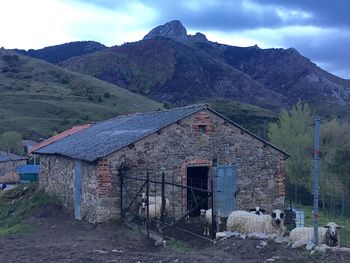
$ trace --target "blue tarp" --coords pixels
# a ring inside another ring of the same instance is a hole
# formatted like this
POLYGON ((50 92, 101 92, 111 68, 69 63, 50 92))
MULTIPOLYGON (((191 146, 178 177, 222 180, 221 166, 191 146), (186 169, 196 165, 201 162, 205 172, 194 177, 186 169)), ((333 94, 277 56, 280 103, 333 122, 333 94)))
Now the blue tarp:
POLYGON ((38 174, 40 170, 40 165, 24 165, 20 166, 16 168, 16 172, 19 174, 38 174))

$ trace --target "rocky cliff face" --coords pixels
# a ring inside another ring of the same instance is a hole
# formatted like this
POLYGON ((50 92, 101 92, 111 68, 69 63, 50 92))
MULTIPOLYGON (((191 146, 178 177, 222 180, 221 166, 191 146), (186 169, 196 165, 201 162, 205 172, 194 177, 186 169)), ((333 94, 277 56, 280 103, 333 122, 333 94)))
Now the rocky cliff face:
POLYGON ((177 20, 173 20, 163 25, 158 26, 150 31, 143 39, 146 40, 152 39, 158 37, 163 37, 170 38, 177 41, 183 42, 187 42, 189 38, 188 37, 186 28, 183 26, 181 22, 177 20))

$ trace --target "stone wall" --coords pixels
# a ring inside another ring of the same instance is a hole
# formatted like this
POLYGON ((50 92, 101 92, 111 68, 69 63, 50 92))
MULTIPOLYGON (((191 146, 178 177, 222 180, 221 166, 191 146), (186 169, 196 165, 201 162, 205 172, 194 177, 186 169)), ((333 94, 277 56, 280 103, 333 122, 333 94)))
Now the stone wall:
MULTIPOLYGON (((285 191, 285 155, 262 141, 258 140, 248 133, 209 111, 204 110, 175 123, 94 163, 83 162, 83 192, 82 215, 88 222, 103 222, 120 214, 120 186, 118 172, 122 162, 126 170, 126 175, 141 178, 146 178, 146 172, 149 171, 150 179, 160 181, 162 172, 166 173, 166 181, 183 185, 187 184, 187 166, 211 166, 215 156, 219 165, 235 165, 237 172, 237 209, 246 209, 257 206, 270 210, 283 207, 285 191)), ((58 196, 68 211, 74 211, 74 159, 57 156, 44 156, 41 159, 40 185, 45 188, 47 192, 58 196)), ((186 191, 179 187, 167 185, 165 191, 171 205, 170 214, 175 217, 180 217, 186 213, 187 198, 186 191)), ((142 182, 128 179, 126 182, 128 191, 124 196, 126 203, 130 203, 140 188, 142 182)), ((162 194, 160 185, 150 184, 150 194, 162 194)), ((137 202, 132 208, 137 214, 137 202)))
MULTIPOLYGON (((166 172, 166 180, 185 185, 187 166, 206 165, 211 165, 214 150, 219 165, 235 165, 237 170, 237 209, 245 209, 257 206, 261 206, 268 210, 283 207, 285 190, 284 186, 285 176, 285 155, 262 141, 258 140, 248 133, 233 125, 209 111, 202 111, 170 126, 107 157, 109 169, 112 174, 112 178, 117 177, 117 170, 123 161, 127 175, 146 178, 146 171, 150 171, 150 178, 160 180, 162 171, 166 172), (206 126, 206 131, 200 130, 199 124, 206 126)), ((172 205, 173 212, 178 217, 186 213, 186 195, 184 191, 176 187, 167 186, 166 195, 172 205)), ((142 183, 130 179, 127 183, 129 191, 136 193, 142 183)), ((160 188, 152 185, 151 194, 160 194, 160 188)), ((134 197, 126 195, 126 199, 134 197)))
POLYGON ((16 172, 16 168, 22 165, 24 165, 26 164, 26 160, 18 160, 16 161, 12 161, 0 162, 0 183, 18 183, 20 180, 20 175, 16 172))
MULTIPOLYGON (((108 174, 110 172, 106 168, 106 162, 102 160, 96 163, 82 162, 82 192, 81 215, 83 219, 91 223, 102 222, 116 216, 116 205, 115 201, 116 191, 111 194, 111 182, 113 181, 108 174)), ((74 188, 75 178, 75 164, 76 160, 58 155, 41 155, 40 163, 41 167, 39 177, 39 184, 48 193, 57 197, 61 202, 65 210, 70 213, 74 214, 75 200, 74 188)))
POLYGON ((40 164, 39 183, 40 187, 45 189, 48 194, 55 196, 60 200, 65 210, 69 212, 74 212, 74 166, 75 162, 72 159, 60 156, 52 155, 40 155, 40 164))

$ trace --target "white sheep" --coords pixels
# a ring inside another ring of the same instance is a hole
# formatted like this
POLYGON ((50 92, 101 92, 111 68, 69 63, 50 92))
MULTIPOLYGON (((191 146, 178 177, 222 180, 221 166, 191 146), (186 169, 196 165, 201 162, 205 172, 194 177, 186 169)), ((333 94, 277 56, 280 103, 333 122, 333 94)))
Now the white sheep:
MULTIPOLYGON (((149 195, 148 198, 149 205, 150 204, 155 204, 162 205, 162 196, 153 195, 149 195)), ((169 199, 165 198, 165 209, 168 210, 170 209, 170 203, 169 199)), ((147 200, 146 195, 146 193, 142 193, 140 194, 142 201, 140 202, 145 202, 147 200)))
POLYGON ((262 233, 267 234, 276 234, 282 236, 284 232, 284 228, 283 219, 284 215, 281 210, 275 209, 271 215, 266 214, 266 215, 260 214, 262 215, 253 214, 249 212, 240 210, 233 211, 229 216, 227 220, 227 231, 238 232, 242 234, 262 233))
POLYGON ((260 207, 254 207, 256 208, 249 209, 249 211, 250 213, 260 215, 266 212, 265 210, 260 207))
MULTIPOLYGON (((210 228, 212 224, 212 209, 204 210, 206 209, 201 209, 200 212, 200 218, 204 228, 203 233, 203 235, 209 235, 210 233, 210 228)), ((218 212, 215 219, 217 224, 217 228, 219 228, 221 221, 219 213, 218 212)))
MULTIPOLYGON (((161 206, 158 204, 149 204, 149 218, 154 219, 155 219, 159 220, 161 217, 161 206)), ((145 218, 147 217, 147 204, 144 202, 142 202, 139 208, 139 215, 145 218)))
MULTIPOLYGON (((318 227, 318 244, 325 244, 331 247, 340 247, 340 239, 339 232, 336 230, 342 228, 333 222, 329 222, 325 227, 318 227)), ((314 240, 313 239, 313 234, 314 228, 312 227, 298 227, 293 229, 290 233, 289 239, 292 243, 293 242, 301 240, 306 242, 314 240)))

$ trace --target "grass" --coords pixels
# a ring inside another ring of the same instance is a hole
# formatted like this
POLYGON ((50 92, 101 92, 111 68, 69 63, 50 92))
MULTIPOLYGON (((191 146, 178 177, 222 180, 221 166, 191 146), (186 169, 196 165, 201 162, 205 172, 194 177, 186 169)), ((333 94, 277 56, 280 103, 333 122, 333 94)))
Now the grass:
POLYGON ((24 224, 23 220, 27 217, 37 208, 52 204, 56 204, 57 200, 54 198, 49 196, 42 191, 38 189, 38 183, 31 183, 29 184, 22 184, 17 187, 7 191, 5 191, 0 194, 0 235, 18 234, 22 234, 30 231, 33 229, 32 226, 24 224))
POLYGON ((115 85, 97 79, 93 77, 71 71, 37 59, 20 55, 4 50, 0 50, 0 133, 5 131, 14 130, 23 134, 26 138, 35 139, 48 136, 78 124, 104 120, 120 115, 129 113, 155 110, 163 108, 162 104, 132 93, 115 85))
POLYGON ((191 246, 188 244, 179 240, 173 239, 171 239, 167 241, 167 245, 172 248, 180 252, 187 252, 192 250, 191 246))
MULTIPOLYGON (((319 226, 323 226, 327 224, 329 222, 334 222, 338 225, 342 227, 340 231, 341 242, 341 246, 342 245, 350 246, 350 218, 334 217, 331 216, 327 213, 321 209, 319 209, 319 226)), ((304 212, 304 222, 305 226, 313 226, 313 207, 311 206, 294 205, 294 207, 304 212)))

